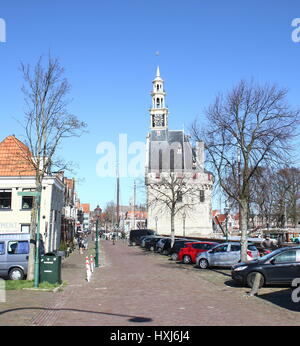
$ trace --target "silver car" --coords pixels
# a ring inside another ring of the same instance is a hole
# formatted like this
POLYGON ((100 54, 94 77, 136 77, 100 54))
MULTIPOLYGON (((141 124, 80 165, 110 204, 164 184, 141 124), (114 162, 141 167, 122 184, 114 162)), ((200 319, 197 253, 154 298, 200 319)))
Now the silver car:
MULTIPOLYGON (((229 243, 224 243, 216 246, 210 250, 205 252, 199 253, 196 259, 196 265, 200 267, 201 269, 205 269, 211 266, 230 267, 240 262, 241 258, 240 251, 241 251, 241 247, 240 243, 234 242, 227 242, 229 243)), ((259 252, 256 247, 252 244, 248 244, 247 255, 247 260, 253 260, 259 258, 259 252)))

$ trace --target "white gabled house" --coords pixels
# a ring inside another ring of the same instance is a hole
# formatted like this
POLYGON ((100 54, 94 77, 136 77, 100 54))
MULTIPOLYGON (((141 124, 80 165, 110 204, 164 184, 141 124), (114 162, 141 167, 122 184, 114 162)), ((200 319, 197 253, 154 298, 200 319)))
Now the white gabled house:
MULTIPOLYGON (((7 136, 0 144, 0 233, 29 233, 31 221, 31 213, 34 197, 30 196, 19 196, 19 192, 35 192, 35 173, 26 157, 30 152, 27 146, 25 145, 14 136, 7 136)), ((47 175, 43 180, 42 186, 40 215, 41 213, 40 230, 45 247, 45 252, 51 252, 59 249, 61 234, 61 216, 64 200, 64 192, 65 186, 63 182, 62 175, 47 175)))

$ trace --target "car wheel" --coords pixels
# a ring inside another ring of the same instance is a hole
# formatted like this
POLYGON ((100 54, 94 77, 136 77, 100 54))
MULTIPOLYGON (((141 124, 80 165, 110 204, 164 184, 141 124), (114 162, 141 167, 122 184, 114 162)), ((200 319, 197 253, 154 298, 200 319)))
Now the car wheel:
POLYGON ((154 251, 154 246, 151 246, 150 249, 150 251, 154 251))
POLYGON ((202 269, 207 269, 209 265, 208 261, 206 259, 202 258, 203 259, 200 259, 199 263, 199 267, 202 269))
POLYGON ((184 255, 183 258, 183 263, 186 264, 190 264, 191 262, 191 257, 188 255, 184 255))
POLYGON ((9 279, 12 280, 23 280, 24 278, 24 273, 22 269, 18 268, 12 268, 9 272, 9 279))
POLYGON ((178 257, 177 253, 172 253, 171 258, 174 262, 175 261, 179 258, 178 257))
MULTIPOLYGON (((248 287, 252 288, 254 283, 255 277, 257 272, 252 272, 247 275, 247 279, 246 279, 248 287)), ((259 287, 260 289, 264 284, 264 277, 261 273, 261 277, 259 287)))

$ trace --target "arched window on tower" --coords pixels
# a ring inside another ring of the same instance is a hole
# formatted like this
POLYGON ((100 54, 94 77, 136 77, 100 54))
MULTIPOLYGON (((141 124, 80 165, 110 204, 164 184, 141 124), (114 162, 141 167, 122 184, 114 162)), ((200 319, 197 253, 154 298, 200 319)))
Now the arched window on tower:
POLYGON ((162 151, 160 148, 159 153, 159 171, 161 174, 162 170, 162 151))
POLYGON ((158 97, 156 100, 156 104, 157 108, 161 108, 160 105, 160 100, 158 97))
POLYGON ((174 172, 174 166, 175 156, 174 149, 171 149, 170 152, 170 171, 173 172, 174 172))

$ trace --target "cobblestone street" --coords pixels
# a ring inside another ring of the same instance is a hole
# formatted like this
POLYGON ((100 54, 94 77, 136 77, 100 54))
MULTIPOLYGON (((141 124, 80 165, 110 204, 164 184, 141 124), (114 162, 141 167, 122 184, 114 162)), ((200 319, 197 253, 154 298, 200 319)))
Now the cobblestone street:
MULTIPOLYGON (((231 279, 229 270, 201 270, 191 265, 184 265, 171 261, 168 257, 146 251, 138 247, 130 247, 120 239, 114 246, 110 241, 101 240, 101 267, 96 269, 90 282, 85 281, 85 256, 75 252, 63 262, 63 280, 68 283, 61 292, 7 291, 7 303, 0 303, 0 325, 39 326, 83 326, 87 325, 104 326, 156 326, 259 325, 300 325, 299 304, 291 302, 291 288, 266 287, 260 290, 258 297, 246 297, 247 288, 239 287, 231 279)), ((93 253, 91 244, 87 253, 93 253)))

